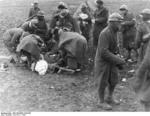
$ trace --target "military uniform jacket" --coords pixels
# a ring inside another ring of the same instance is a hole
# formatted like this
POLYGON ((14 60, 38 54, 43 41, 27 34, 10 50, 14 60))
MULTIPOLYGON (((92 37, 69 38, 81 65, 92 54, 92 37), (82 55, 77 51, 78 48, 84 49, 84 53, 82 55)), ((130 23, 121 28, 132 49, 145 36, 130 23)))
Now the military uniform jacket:
POLYGON ((29 15, 28 17, 30 18, 34 16, 38 13, 39 10, 40 12, 40 8, 35 8, 37 9, 33 8, 30 8, 29 15))
POLYGON ((69 14, 64 18, 60 18, 58 14, 58 16, 54 16, 51 21, 50 25, 50 29, 54 29, 56 27, 64 28, 65 27, 70 29, 71 31, 80 33, 80 29, 76 19, 74 18, 69 14))
POLYGON ((11 46, 9 47, 13 46, 11 47, 16 47, 19 42, 21 36, 23 32, 23 29, 19 28, 13 28, 8 30, 4 33, 3 38, 3 39, 5 42, 6 43, 8 44, 9 42, 11 46))
POLYGON ((85 63, 87 59, 86 58, 87 45, 87 41, 86 38, 79 34, 75 32, 62 32, 60 33, 59 42, 59 46, 58 44, 59 49, 67 51, 68 54, 66 54, 72 57, 76 58, 77 62, 81 64, 84 64, 85 63))
POLYGON ((95 13, 94 11, 95 25, 106 25, 108 20, 108 14, 109 16, 108 11, 105 7, 101 9, 96 9, 95 13))
POLYGON ((134 17, 132 13, 128 13, 122 17, 124 18, 123 22, 124 24, 122 26, 123 42, 123 47, 127 49, 130 49, 134 47, 133 44, 133 43, 135 40, 136 32, 135 21, 134 17))
POLYGON ((147 45, 149 40, 148 41, 144 41, 143 39, 143 36, 149 33, 150 33, 150 23, 148 22, 143 22, 138 26, 136 36, 135 45, 137 49, 140 48, 139 55, 140 59, 138 60, 142 61, 144 57, 146 49, 147 49, 147 45))

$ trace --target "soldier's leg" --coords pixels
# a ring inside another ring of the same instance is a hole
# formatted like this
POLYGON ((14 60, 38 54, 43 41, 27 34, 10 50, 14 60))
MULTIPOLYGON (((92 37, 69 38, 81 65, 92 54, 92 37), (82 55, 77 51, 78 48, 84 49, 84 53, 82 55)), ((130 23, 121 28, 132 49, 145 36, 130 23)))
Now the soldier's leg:
POLYGON ((118 70, 117 72, 118 69, 114 67, 111 72, 110 79, 109 77, 108 91, 108 96, 106 100, 106 102, 112 104, 110 103, 117 105, 119 105, 119 101, 115 100, 113 96, 113 94, 117 84, 118 84, 119 79, 118 74, 118 70))
POLYGON ((112 110, 112 106, 108 104, 108 103, 104 101, 105 95, 105 90, 107 86, 107 84, 106 83, 102 83, 99 85, 99 89, 98 90, 100 102, 98 103, 100 103, 99 106, 105 110, 112 110))
POLYGON ((144 111, 149 112, 150 110, 150 102, 144 101, 142 100, 140 101, 141 105, 142 106, 144 111))
POLYGON ((104 71, 99 74, 99 78, 96 80, 99 81, 99 85, 97 86, 99 86, 98 90, 99 98, 101 103, 106 102, 104 101, 105 97, 105 90, 108 85, 109 81, 108 83, 109 79, 108 81, 110 74, 110 72, 109 67, 106 67, 105 70, 106 71, 104 71))
POLYGON ((105 90, 107 86, 107 84, 105 83, 100 83, 99 86, 98 91, 100 102, 100 103, 104 103, 105 94, 105 90))
POLYGON ((100 30, 96 25, 94 25, 93 34, 93 45, 96 49, 97 48, 98 42, 98 41, 100 30))

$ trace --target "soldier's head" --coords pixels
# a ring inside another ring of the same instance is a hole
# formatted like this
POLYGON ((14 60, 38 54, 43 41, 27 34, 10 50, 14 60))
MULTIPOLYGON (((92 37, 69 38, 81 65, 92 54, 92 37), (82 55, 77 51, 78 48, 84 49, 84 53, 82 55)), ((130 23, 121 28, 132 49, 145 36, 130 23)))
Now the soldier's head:
POLYGON ((97 8, 102 8, 103 6, 103 1, 101 0, 95 0, 95 1, 97 8))
POLYGON ((60 16, 62 18, 66 17, 69 13, 69 10, 67 9, 63 9, 62 11, 61 9, 60 16))
POLYGON ((128 9, 127 5, 121 5, 121 7, 119 9, 121 15, 124 16, 126 13, 127 15, 128 9))
POLYGON ((42 11, 38 11, 37 16, 38 20, 44 20, 44 12, 42 11))
POLYGON ((33 2, 33 6, 34 8, 38 8, 39 4, 37 0, 36 0, 33 2))
POLYGON ((118 13, 113 13, 109 16, 108 23, 109 21, 109 26, 111 26, 112 27, 114 31, 119 31, 119 30, 121 26, 121 22, 123 21, 123 17, 118 13))
POLYGON ((88 6, 84 5, 81 7, 81 11, 84 13, 88 12, 87 11, 87 7, 88 6))
POLYGON ((150 20, 150 9, 145 9, 143 10, 142 10, 141 14, 143 21, 145 21, 150 20))

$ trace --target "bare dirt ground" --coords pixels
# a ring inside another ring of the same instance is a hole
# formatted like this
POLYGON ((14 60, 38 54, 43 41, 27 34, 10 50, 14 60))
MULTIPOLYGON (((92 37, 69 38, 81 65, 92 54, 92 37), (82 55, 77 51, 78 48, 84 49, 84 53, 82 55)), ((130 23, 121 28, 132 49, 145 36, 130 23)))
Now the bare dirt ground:
MULTIPOLYGON (((101 108, 97 107, 97 102, 95 98, 95 95, 97 91, 94 86, 93 79, 93 72, 91 62, 88 70, 80 74, 72 75, 66 75, 48 74, 42 78, 35 73, 31 72, 24 68, 16 67, 9 63, 9 68, 8 72, 0 72, 0 111, 6 112, 15 111, 25 111, 29 112, 38 111, 93 111, 103 111, 101 108)), ((15 2, 12 4, 7 4, 5 3, 0 5, 1 14, 0 23, 0 37, 2 38, 3 32, 9 28, 16 26, 22 22, 27 16, 29 7, 30 7, 30 2, 24 1, 23 0, 23 4, 19 2, 19 3, 15 2)), ((118 106, 114 106, 112 111, 142 111, 141 107, 136 99, 136 97, 129 87, 128 82, 120 82, 115 92, 115 97, 122 103, 118 106)), ((41 4, 41 8, 45 11, 47 15, 51 13, 54 9, 56 7, 57 1, 51 0, 42 0, 41 4)), ((129 0, 127 0, 131 2, 126 2, 130 6, 134 13, 138 13, 140 10, 149 5, 149 2, 139 2, 141 1, 132 2, 129 0), (136 7, 131 6, 137 6, 136 7)), ((109 0, 106 0, 106 6, 108 6, 111 12, 117 10, 121 3, 121 1, 116 0, 109 2, 109 0)), ((126 67, 125 71, 119 73, 121 78, 129 78, 132 76, 126 72, 130 70, 134 67, 130 65, 126 67)), ((79 0, 64 0, 70 5, 73 10, 83 1, 79 0)), ((9 55, 8 51, 7 51, 2 43, 2 41, 0 38, 0 55, 9 55)), ((0 63, 4 61, 1 59, 0 63)))

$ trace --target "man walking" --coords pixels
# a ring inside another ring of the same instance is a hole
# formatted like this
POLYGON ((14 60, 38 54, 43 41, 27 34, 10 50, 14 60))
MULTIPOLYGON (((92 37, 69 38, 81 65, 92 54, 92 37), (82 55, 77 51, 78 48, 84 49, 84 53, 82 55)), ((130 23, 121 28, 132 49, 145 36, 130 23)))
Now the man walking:
POLYGON ((119 29, 122 18, 123 19, 121 15, 117 13, 113 13, 111 16, 110 14, 108 26, 102 31, 99 37, 99 40, 96 54, 95 63, 95 72, 96 82, 99 82, 98 95, 99 93, 100 105, 101 107, 107 110, 111 110, 113 106, 109 105, 111 103, 116 104, 120 103, 119 102, 113 99, 113 93, 115 88, 117 84, 119 79, 118 76, 118 69, 123 69, 123 64, 125 64, 125 61, 119 57, 117 56, 118 52, 117 41, 117 33, 119 29), (106 103, 104 99, 106 86, 107 88, 108 86, 108 91, 109 93, 107 98, 106 101, 106 103))

